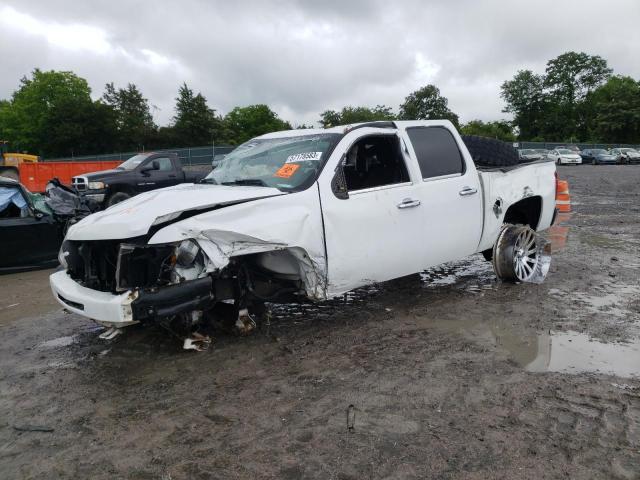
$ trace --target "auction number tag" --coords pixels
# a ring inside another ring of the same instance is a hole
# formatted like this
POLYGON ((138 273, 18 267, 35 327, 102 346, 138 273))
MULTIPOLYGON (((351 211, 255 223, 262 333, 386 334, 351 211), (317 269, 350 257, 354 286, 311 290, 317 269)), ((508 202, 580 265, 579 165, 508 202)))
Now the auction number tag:
POLYGON ((308 161, 320 161, 323 152, 303 152, 305 153, 300 153, 292 155, 288 157, 285 163, 292 163, 308 161))
POLYGON ((285 178, 289 178, 294 175, 296 171, 300 168, 300 164, 286 163, 273 175, 276 177, 285 178))

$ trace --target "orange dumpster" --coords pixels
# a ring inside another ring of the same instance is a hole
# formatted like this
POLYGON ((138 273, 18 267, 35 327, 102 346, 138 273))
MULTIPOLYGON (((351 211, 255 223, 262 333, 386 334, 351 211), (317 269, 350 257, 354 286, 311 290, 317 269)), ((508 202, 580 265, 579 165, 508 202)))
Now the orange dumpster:
POLYGON ((116 159, 116 161, 93 161, 51 162, 23 163, 19 165, 20 182, 28 189, 33 192, 44 192, 47 182, 53 178, 57 178, 64 184, 71 185, 72 177, 86 173, 111 169, 116 167, 123 162, 116 159))

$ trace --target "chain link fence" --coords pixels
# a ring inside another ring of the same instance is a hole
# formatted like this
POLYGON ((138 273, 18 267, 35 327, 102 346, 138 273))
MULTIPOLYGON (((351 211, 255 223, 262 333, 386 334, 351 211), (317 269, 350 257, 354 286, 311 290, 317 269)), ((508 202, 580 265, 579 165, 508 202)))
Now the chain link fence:
POLYGON ((520 149, 541 149, 552 150, 559 147, 576 146, 581 150, 590 149, 603 149, 608 150, 612 148, 631 148, 638 149, 640 145, 636 144, 598 143, 587 143, 555 142, 530 142, 522 141, 520 142, 513 143, 513 146, 520 149))
MULTIPOLYGON (((236 147, 232 146, 203 146, 199 147, 175 148, 157 150, 153 150, 153 152, 162 153, 176 153, 179 157, 184 165, 188 166, 197 165, 212 165, 214 158, 218 160, 225 155, 231 152, 236 147)), ((115 161, 119 160, 124 161, 133 156, 142 152, 121 152, 117 153, 68 157, 58 158, 48 158, 43 160, 44 162, 93 161, 115 161)))

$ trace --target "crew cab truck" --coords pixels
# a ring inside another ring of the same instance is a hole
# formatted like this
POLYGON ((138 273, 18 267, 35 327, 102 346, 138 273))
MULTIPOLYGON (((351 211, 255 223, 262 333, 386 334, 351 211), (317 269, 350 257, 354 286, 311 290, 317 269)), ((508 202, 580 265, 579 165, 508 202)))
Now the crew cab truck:
POLYGON ((100 204, 104 207, 108 207, 141 193, 182 183, 195 183, 204 177, 206 173, 186 172, 183 168, 180 158, 176 153, 157 153, 151 152, 135 155, 114 169, 90 173, 73 177, 72 182, 73 187, 82 195, 100 204))
POLYGON ((496 140, 460 136, 452 124, 445 120, 378 122, 325 129, 282 131, 254 138, 233 151, 199 184, 186 184, 145 193, 87 217, 69 229, 59 255, 63 269, 49 278, 55 298, 68 310, 114 328, 141 322, 177 319, 196 322, 210 313, 217 316, 218 307, 233 305, 232 317, 239 332, 250 330, 264 302, 322 301, 362 286, 419 272, 426 268, 481 252, 492 261, 500 278, 527 282, 541 267, 541 243, 536 233, 551 226, 555 213, 556 167, 551 159, 519 165, 517 150, 496 140))

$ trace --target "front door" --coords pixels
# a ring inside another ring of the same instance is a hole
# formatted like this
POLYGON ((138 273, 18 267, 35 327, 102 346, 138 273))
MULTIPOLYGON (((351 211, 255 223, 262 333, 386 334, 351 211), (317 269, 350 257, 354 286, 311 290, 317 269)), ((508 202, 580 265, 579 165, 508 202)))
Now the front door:
POLYGON ((420 271, 422 262, 422 240, 420 236, 421 220, 425 207, 417 198, 416 186, 411 180, 397 132, 391 129, 383 133, 377 128, 362 128, 346 135, 334 152, 341 160, 333 179, 333 168, 329 167, 319 182, 326 241, 329 295, 336 295, 363 285, 384 281, 420 271), (347 194, 335 193, 341 189, 347 194), (336 181, 342 185, 336 188, 336 181))
POLYGON ((170 157, 158 156, 160 157, 153 157, 148 159, 139 167, 141 171, 140 178, 138 182, 138 190, 141 192, 153 190, 170 186, 177 184, 179 180, 176 174, 176 170, 170 157), (157 169, 145 170, 154 164, 156 161, 159 168, 157 169))
POLYGON ((14 194, 10 202, 2 202, 0 214, 0 268, 6 268, 36 266, 42 263, 56 260, 62 237, 61 226, 50 216, 31 210, 27 201, 20 189, 0 187, 5 193, 13 191, 14 194))

